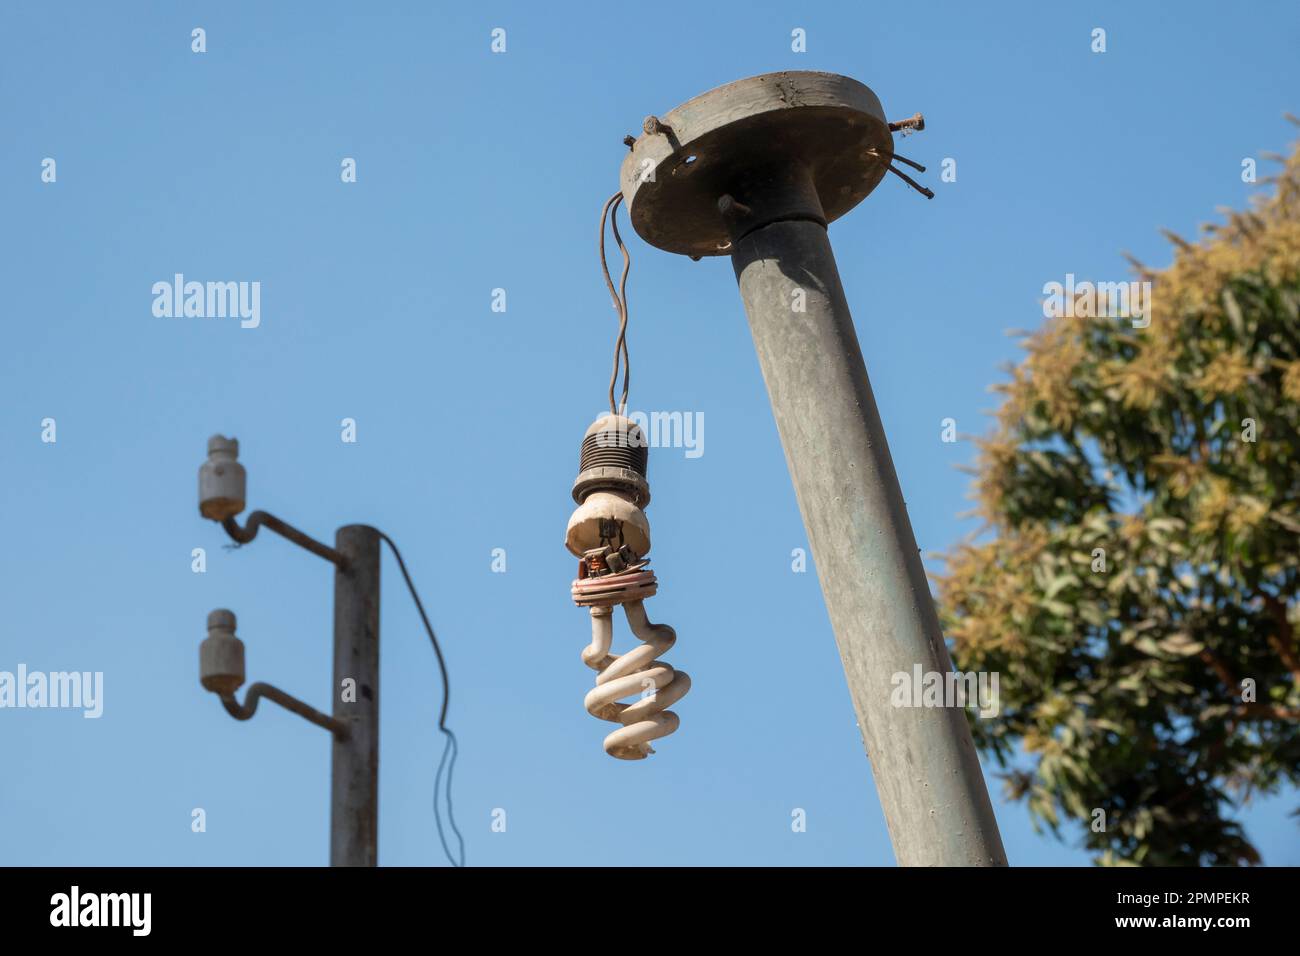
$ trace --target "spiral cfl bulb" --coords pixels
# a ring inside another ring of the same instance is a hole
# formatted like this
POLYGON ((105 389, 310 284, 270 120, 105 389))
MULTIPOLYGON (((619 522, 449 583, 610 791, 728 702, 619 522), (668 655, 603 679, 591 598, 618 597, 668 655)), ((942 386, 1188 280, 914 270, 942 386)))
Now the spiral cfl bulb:
POLYGON ((572 493, 578 507, 568 521, 565 547, 579 559, 579 575, 571 587, 575 604, 589 608, 592 622, 592 641, 582 653, 582 661, 597 672, 596 687, 585 696, 585 708, 595 717, 622 725, 604 739, 605 752, 619 759, 642 759, 654 752, 649 742, 673 733, 679 725, 678 715, 666 709, 685 695, 692 685, 689 676, 659 659, 677 640, 671 626, 650 623, 642 601, 657 592, 657 579, 647 566, 651 531, 643 509, 651 499, 646 476, 648 446, 641 428, 624 416, 609 414, 599 417, 587 430, 582 443, 579 471, 572 493), (622 605, 631 630, 642 643, 624 655, 613 654, 613 608, 622 605), (634 704, 620 701, 638 695, 634 704))

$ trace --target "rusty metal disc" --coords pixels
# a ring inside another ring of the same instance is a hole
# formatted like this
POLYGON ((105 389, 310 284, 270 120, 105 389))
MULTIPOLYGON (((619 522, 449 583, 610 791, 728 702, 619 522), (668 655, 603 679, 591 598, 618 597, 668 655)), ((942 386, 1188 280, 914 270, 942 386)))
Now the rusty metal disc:
POLYGON ((879 100, 869 88, 854 79, 830 73, 793 71, 766 74, 733 82, 696 97, 663 116, 649 118, 622 165, 620 178, 623 196, 634 229, 646 242, 665 250, 697 257, 729 254, 731 235, 717 207, 720 196, 730 195, 743 204, 750 201, 746 194, 771 194, 774 181, 784 181, 792 168, 802 171, 789 186, 793 206, 807 211, 803 217, 832 222, 865 198, 884 177, 893 140, 879 100))

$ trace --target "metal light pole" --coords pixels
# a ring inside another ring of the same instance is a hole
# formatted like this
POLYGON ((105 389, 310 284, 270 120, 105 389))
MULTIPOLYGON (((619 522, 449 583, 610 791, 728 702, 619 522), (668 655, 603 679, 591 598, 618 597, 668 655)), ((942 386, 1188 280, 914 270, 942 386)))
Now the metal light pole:
POLYGON ((263 526, 335 565, 333 714, 330 718, 268 683, 251 684, 241 706, 234 693, 245 680, 243 643, 235 636, 235 615, 221 608, 208 616, 208 635, 200 650, 201 684, 218 695, 227 711, 238 720, 251 719, 262 696, 332 732, 332 766, 330 866, 373 866, 377 864, 379 672, 380 531, 365 525, 348 525, 337 530, 333 549, 263 511, 253 511, 242 528, 234 517, 244 509, 246 480, 243 466, 237 461, 238 441, 213 435, 208 444, 209 458, 200 469, 200 513, 219 522, 238 544, 250 543, 263 526))
POLYGON ((897 860, 902 865, 1006 865, 1006 858, 964 713, 960 708, 893 707, 891 677, 920 666, 944 676, 952 669, 830 245, 826 227, 874 190, 895 157, 890 126, 873 91, 849 77, 814 72, 783 72, 743 79, 703 94, 659 118, 649 117, 621 167, 621 188, 633 227, 648 244, 696 258, 730 254, 877 786, 897 860))

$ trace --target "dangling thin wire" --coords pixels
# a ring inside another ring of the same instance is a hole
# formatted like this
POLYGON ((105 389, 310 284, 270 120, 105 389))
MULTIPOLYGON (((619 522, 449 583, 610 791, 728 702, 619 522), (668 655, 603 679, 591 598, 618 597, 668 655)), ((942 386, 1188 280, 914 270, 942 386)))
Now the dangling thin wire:
POLYGON ((450 682, 441 647, 398 547, 388 535, 380 531, 379 536, 391 549, 432 644, 442 678, 443 694, 438 720, 438 728, 448 739, 435 775, 433 799, 433 807, 437 832, 444 851, 453 867, 465 867, 465 850, 464 839, 455 822, 452 801, 452 782, 455 764, 458 753, 458 743, 454 733, 446 724, 450 698, 450 682), (447 770, 445 794, 449 824, 458 842, 458 853, 454 855, 444 832, 439 798, 444 794, 442 783, 444 766, 447 770))
POLYGON ((621 414, 626 411, 629 390, 630 362, 626 337, 628 314, 626 286, 630 265, 630 254, 619 233, 617 223, 617 208, 622 200, 622 192, 617 192, 606 201, 602 210, 598 233, 598 250, 603 275, 619 319, 619 332, 616 342, 613 369, 609 389, 610 413, 621 414), (616 291, 608 266, 605 251, 605 226, 607 218, 611 224, 613 235, 624 261, 619 287, 616 291), (620 401, 615 402, 615 391, 621 364, 623 373, 623 384, 620 401))

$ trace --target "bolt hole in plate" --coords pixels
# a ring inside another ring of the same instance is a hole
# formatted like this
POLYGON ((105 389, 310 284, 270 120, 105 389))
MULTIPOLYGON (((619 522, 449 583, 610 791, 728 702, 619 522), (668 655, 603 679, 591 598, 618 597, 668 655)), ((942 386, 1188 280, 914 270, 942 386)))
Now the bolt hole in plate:
POLYGON ((887 162, 870 151, 892 154, 893 140, 879 100, 869 88, 854 79, 830 73, 797 71, 765 74, 734 82, 700 95, 660 117, 671 133, 642 134, 625 157, 621 169, 622 192, 635 231, 648 243, 664 250, 696 257, 724 255, 730 252, 730 237, 717 208, 717 199, 764 170, 802 164, 809 170, 828 223, 843 215, 864 199, 885 176, 887 162))
MULTIPOLYGON (((672 176, 684 175, 688 175, 694 172, 698 168, 696 155, 689 155, 672 167, 672 176)), ((643 167, 643 176, 649 179, 649 175, 645 171, 645 167, 643 167)))

